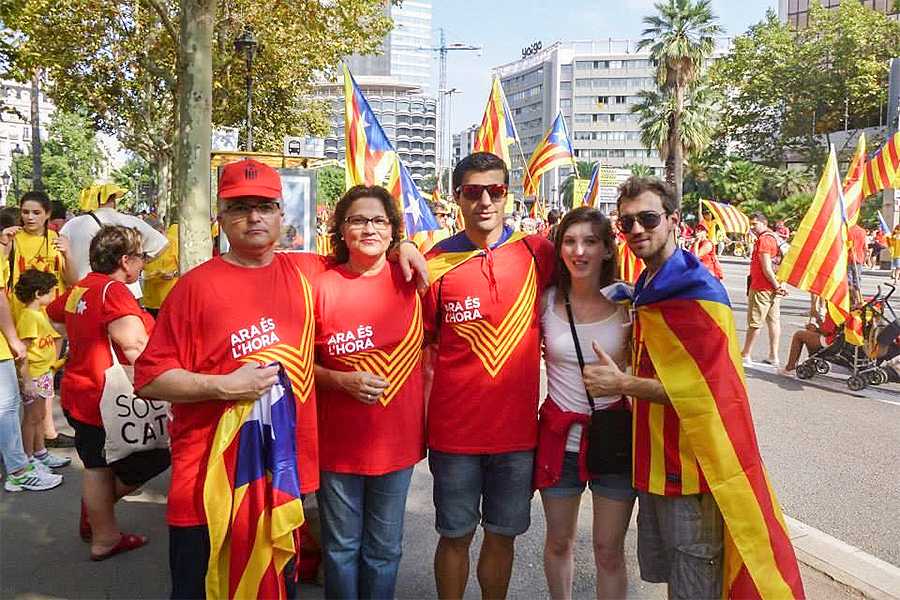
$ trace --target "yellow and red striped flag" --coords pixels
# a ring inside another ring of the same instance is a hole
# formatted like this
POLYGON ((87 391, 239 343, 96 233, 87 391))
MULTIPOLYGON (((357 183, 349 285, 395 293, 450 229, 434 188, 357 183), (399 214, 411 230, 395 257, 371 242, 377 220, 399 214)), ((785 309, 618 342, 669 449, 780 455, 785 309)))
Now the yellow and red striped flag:
POLYGON ((731 205, 707 200, 701 200, 701 203, 706 205, 709 209, 714 218, 720 225, 726 233, 735 233, 746 234, 749 230, 749 217, 736 207, 731 205))
POLYGON ((624 239, 617 236, 617 278, 628 283, 635 284, 645 267, 644 261, 635 255, 628 246, 624 239))
POLYGON ((867 163, 865 133, 861 132, 859 137, 856 151, 849 165, 848 170, 842 183, 842 189, 844 196, 844 205, 848 226, 851 227, 857 223, 863 200, 867 197, 863 194, 864 190, 865 171, 867 163))
POLYGON ((492 88, 481 125, 478 129, 473 147, 473 152, 490 152, 503 159, 508 168, 511 167, 509 145, 516 141, 515 129, 511 121, 511 117, 506 114, 504 99, 502 89, 499 78, 494 78, 492 88))
POLYGON ((525 180, 524 191, 525 195, 536 195, 538 184, 543 173, 559 166, 569 164, 577 168, 574 157, 574 151, 570 140, 567 134, 565 123, 562 114, 559 112, 550 129, 536 148, 527 166, 528 175, 525 180))
POLYGON ((797 230, 789 249, 783 259, 777 274, 778 279, 798 288, 818 295, 831 302, 845 314, 849 314, 849 302, 847 272, 847 228, 843 218, 843 197, 835 151, 833 144, 813 201, 797 230))
POLYGON ((531 208, 529 215, 530 218, 536 219, 540 221, 546 221, 547 215, 547 211, 540 200, 536 199, 531 208))
POLYGON ((346 188, 361 184, 368 185, 383 185, 393 165, 396 152, 345 64, 344 69, 346 162, 346 188))
POLYGON ((862 194, 864 198, 893 185, 900 185, 900 131, 898 131, 886 144, 873 155, 866 165, 864 182, 862 194))

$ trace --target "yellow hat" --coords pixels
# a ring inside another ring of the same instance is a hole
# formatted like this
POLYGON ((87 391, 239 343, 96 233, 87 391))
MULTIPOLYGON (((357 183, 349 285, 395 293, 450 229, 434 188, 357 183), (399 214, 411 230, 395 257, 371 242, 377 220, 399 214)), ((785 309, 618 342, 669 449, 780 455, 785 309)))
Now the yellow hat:
POLYGON ((113 182, 96 182, 88 188, 82 190, 80 194, 79 207, 82 211, 89 211, 96 210, 103 203, 109 200, 110 197, 119 198, 125 195, 128 191, 113 182))

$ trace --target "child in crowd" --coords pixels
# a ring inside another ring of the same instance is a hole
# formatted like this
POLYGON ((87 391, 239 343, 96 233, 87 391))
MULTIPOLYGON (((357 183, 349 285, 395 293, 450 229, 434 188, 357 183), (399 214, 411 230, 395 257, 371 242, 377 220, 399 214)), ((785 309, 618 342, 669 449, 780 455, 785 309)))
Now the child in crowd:
POLYGON ((70 462, 69 458, 54 455, 45 448, 44 421, 47 403, 45 399, 54 397, 54 386, 52 368, 58 356, 60 336, 53 328, 43 308, 53 300, 57 279, 54 274, 31 268, 23 272, 14 288, 14 292, 24 307, 19 313, 16 323, 17 333, 27 349, 27 355, 20 365, 20 382, 25 413, 22 425, 23 448, 30 461, 37 467, 56 468, 67 466, 70 462))

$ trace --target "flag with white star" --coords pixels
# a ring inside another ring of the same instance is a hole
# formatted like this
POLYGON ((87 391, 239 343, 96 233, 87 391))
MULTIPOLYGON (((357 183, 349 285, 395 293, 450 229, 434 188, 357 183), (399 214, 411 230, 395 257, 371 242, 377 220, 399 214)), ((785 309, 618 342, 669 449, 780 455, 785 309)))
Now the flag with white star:
POLYGON ((348 189, 355 185, 383 185, 389 175, 396 152, 370 107, 366 99, 345 64, 343 68, 344 74, 345 100, 346 184, 348 189))
POLYGON ((562 114, 559 112, 550 129, 541 142, 536 148, 527 166, 527 173, 524 186, 526 195, 537 195, 538 184, 543 173, 560 166, 570 164, 575 166, 574 151, 566 129, 562 114))
POLYGON ((418 232, 442 229, 431 210, 413 181, 408 171, 396 155, 387 188, 397 201, 402 211, 405 227, 406 237, 411 238, 418 232))

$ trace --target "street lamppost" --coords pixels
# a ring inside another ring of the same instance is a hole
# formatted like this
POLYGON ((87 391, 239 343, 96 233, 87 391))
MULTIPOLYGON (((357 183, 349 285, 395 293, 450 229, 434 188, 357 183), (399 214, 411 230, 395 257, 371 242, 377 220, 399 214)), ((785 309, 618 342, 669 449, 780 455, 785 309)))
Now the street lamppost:
POLYGON ((11 152, 12 157, 15 168, 14 181, 14 188, 15 200, 14 204, 18 202, 19 196, 19 169, 18 158, 24 154, 23 150, 22 150, 17 143, 15 147, 11 152))
POLYGON ((8 203, 10 175, 8 171, 4 172, 0 179, 2 179, 3 185, 4 195, 8 203))
POLYGON ((247 152, 253 152, 252 113, 252 61, 255 56, 259 42, 258 38, 254 35, 249 25, 238 36, 234 41, 234 46, 237 53, 243 53, 246 65, 246 74, 245 78, 246 86, 246 105, 247 137, 246 148, 247 152))

